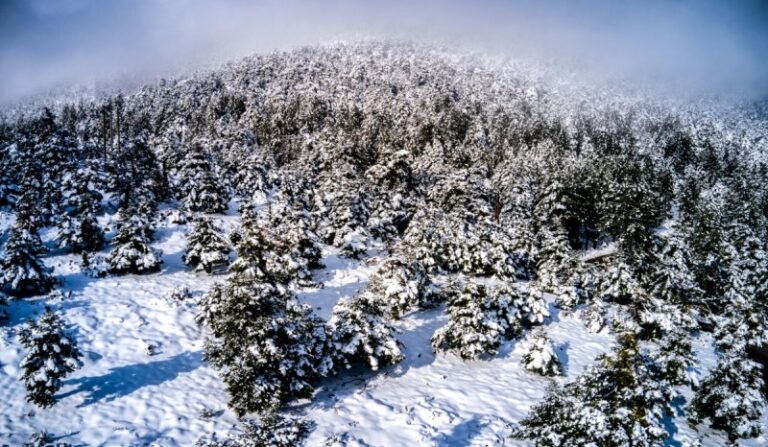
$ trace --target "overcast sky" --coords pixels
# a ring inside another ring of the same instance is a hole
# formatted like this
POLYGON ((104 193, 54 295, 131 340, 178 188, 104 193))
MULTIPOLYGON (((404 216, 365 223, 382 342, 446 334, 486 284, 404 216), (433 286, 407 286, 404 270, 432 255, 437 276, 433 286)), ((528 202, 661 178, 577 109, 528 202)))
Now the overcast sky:
POLYGON ((528 57, 573 64, 592 73, 704 90, 727 89, 764 94, 768 89, 768 0, 649 0, 633 2, 618 0, 507 0, 387 0, 383 1, 323 0, 0 0, 0 101, 12 99, 52 86, 135 74, 152 76, 219 62, 247 54, 360 36, 409 38, 455 44, 499 54, 528 57))

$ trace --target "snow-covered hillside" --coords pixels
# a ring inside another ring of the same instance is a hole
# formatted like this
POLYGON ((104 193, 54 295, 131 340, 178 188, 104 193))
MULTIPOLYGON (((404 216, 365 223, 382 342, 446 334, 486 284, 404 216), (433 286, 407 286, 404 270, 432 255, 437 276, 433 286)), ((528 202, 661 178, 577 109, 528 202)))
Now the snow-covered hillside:
POLYGON ((723 101, 690 102, 576 82, 547 68, 497 62, 425 46, 386 41, 323 46, 248 58, 207 73, 146 86, 134 93, 6 112, 0 126, 0 402, 0 444, 22 445, 41 432, 62 445, 255 446, 402 446, 531 445, 546 447, 593 445, 676 446, 765 445, 767 420, 760 351, 768 342, 768 128, 764 105, 723 101))

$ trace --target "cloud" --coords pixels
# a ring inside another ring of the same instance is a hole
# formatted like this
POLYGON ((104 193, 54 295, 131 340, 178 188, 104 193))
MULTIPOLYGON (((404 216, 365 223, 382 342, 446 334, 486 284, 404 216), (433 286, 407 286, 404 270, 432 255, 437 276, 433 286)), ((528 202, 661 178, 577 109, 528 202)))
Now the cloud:
POLYGON ((391 0, 384 2, 341 0, 215 0, 9 0, 0 5, 0 100, 11 99, 57 85, 96 80, 121 75, 154 75, 171 73, 183 67, 196 67, 253 53, 313 44, 330 39, 361 35, 439 41, 495 53, 551 60, 574 66, 594 75, 706 90, 733 89, 764 93, 768 90, 768 9, 760 0, 721 2, 710 0, 649 0, 641 2, 598 0, 554 0, 550 1, 456 0, 391 0))

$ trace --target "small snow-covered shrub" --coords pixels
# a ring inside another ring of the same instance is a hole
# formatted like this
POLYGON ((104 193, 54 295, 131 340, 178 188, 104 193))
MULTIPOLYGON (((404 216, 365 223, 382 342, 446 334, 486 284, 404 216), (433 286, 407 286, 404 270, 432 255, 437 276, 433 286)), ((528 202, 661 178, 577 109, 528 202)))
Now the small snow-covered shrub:
POLYGON ((451 298, 447 304, 449 319, 447 324, 435 332, 432 338, 432 346, 435 351, 448 351, 454 353, 464 359, 476 359, 484 355, 495 355, 502 341, 518 333, 522 325, 522 310, 525 300, 515 288, 499 285, 490 289, 486 286, 469 280, 461 293, 451 298))
POLYGON ((62 385, 62 379, 68 374, 82 366, 80 359, 82 355, 78 348, 74 338, 65 332, 63 320, 48 308, 37 322, 31 321, 19 332, 21 344, 28 350, 20 365, 23 371, 23 380, 27 389, 27 400, 44 408, 52 406, 55 402, 54 395, 62 385))
POLYGON ((92 278, 102 278, 108 276, 110 269, 110 265, 107 259, 104 255, 97 254, 97 255, 90 256, 85 253, 82 256, 81 268, 84 274, 92 278))
POLYGON ((41 432, 36 432, 31 435, 28 441, 23 444, 22 443, 22 447, 71 447, 71 443, 61 442, 62 441, 57 442, 56 437, 49 433, 45 431, 39 431, 41 432))
POLYGON ((562 374, 562 367, 560 361, 555 352, 554 347, 544 331, 539 328, 531 333, 531 334, 525 341, 523 345, 525 352, 522 359, 523 365, 527 370, 534 372, 543 376, 557 376, 562 374))
POLYGON ((331 339, 332 356, 334 363, 349 368, 354 364, 364 364, 375 370, 384 365, 396 364, 403 359, 399 343, 394 336, 395 330, 389 323, 386 316, 378 305, 378 298, 367 292, 360 295, 350 300, 342 300, 334 307, 332 316, 328 323, 328 329, 331 339))
POLYGON ((177 304, 182 303, 188 301, 192 298, 192 293, 187 286, 181 286, 173 289, 169 295, 167 296, 167 300, 171 303, 177 304))
POLYGON ((285 417, 275 413, 270 413, 262 417, 260 421, 248 420, 242 421, 244 434, 221 441, 198 441, 197 447, 298 447, 303 446, 307 437, 315 427, 315 422, 304 419, 285 417))

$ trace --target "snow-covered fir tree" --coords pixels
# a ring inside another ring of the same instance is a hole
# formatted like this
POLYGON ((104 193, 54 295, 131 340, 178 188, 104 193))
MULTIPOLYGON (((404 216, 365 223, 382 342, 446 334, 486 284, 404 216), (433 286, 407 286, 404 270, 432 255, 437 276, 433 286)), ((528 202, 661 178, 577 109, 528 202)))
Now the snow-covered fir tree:
POLYGON ((531 316, 526 297, 521 295, 515 288, 499 285, 490 288, 473 281, 467 281, 461 293, 451 297, 447 304, 449 319, 447 324, 435 332, 432 338, 432 346, 435 351, 448 351, 468 360, 496 354, 502 342, 518 333, 526 322, 531 323, 539 319, 531 316))
POLYGON ((228 243, 210 218, 203 216, 199 216, 195 221, 192 228, 187 237, 187 249, 182 259, 182 261, 186 264, 211 274, 216 267, 226 266, 229 262, 229 254, 231 250, 228 243))
POLYGON ((309 307, 298 303, 295 296, 282 285, 263 282, 236 272, 225 284, 216 285, 201 302, 198 320, 211 330, 205 344, 205 359, 218 370, 230 394, 230 406, 238 415, 274 409, 294 398, 310 397, 318 379, 330 372, 331 364, 327 354, 327 340, 324 326, 320 320, 313 316, 309 307))
POLYGON ((21 363, 23 374, 22 378, 27 389, 27 400, 43 408, 52 406, 55 402, 54 394, 62 387, 62 379, 67 375, 82 366, 80 359, 82 354, 77 347, 75 339, 65 331, 65 323, 58 315, 47 308, 45 312, 37 321, 30 321, 19 333, 21 344, 28 350, 21 363))
POLYGON ((633 335, 620 336, 618 346, 611 352, 600 357, 597 365, 588 370, 575 381, 560 387, 555 385, 542 402, 536 405, 516 430, 515 437, 531 441, 534 445, 544 447, 560 447, 592 445, 611 446, 661 446, 668 436, 665 426, 665 418, 671 415, 670 400, 673 393, 665 383, 657 380, 652 360, 641 352, 633 335))
POLYGON ((555 351, 551 341, 546 334, 541 328, 537 328, 528 336, 524 342, 523 347, 525 351, 522 358, 523 366, 528 370, 544 376, 557 376, 562 374, 562 365, 555 351))
POLYGON ((313 422, 305 419, 285 417, 277 413, 271 412, 261 417, 258 421, 249 419, 242 422, 243 434, 223 440, 199 441, 195 446, 202 447, 299 447, 303 446, 307 437, 316 426, 313 422))
POLYGON ((331 339, 331 353, 335 366, 348 368, 356 364, 363 364, 376 371, 379 367, 398 363, 404 358, 398 341, 394 336, 395 330, 388 320, 388 315, 382 313, 379 298, 368 292, 364 292, 351 300, 342 300, 334 306, 333 312, 328 324, 328 329, 331 339))
POLYGON ((159 271, 162 263, 161 252, 151 247, 154 234, 154 229, 148 215, 141 211, 136 209, 121 209, 118 213, 118 231, 112 242, 113 247, 110 252, 107 260, 110 266, 110 271, 117 274, 134 273, 147 273, 159 271))
POLYGON ((185 209, 191 212, 214 213, 222 213, 226 211, 228 198, 225 188, 221 185, 212 165, 201 143, 194 143, 181 162, 179 169, 179 194, 183 202, 185 209))
POLYGON ((77 168, 64 178, 62 183, 63 195, 62 213, 58 218, 57 226, 59 230, 58 241, 60 246, 74 253, 98 251, 103 245, 105 240, 103 231, 96 218, 101 209, 102 195, 96 190, 97 176, 94 166, 85 165, 77 168))
POLYGON ((537 254, 537 283, 545 292, 556 292, 575 271, 575 262, 569 244, 567 236, 563 231, 555 231, 547 229, 540 232, 541 244, 537 254))
POLYGON ((387 315, 397 319, 410 309, 432 307, 434 299, 432 284, 425 270, 418 261, 410 262, 400 256, 392 256, 381 263, 380 267, 372 277, 366 290, 370 294, 381 303, 381 307, 388 309, 387 315))
POLYGON ((11 230, 0 257, 0 289, 13 296, 22 297, 45 294, 52 289, 56 281, 52 274, 52 270, 43 263, 41 256, 46 251, 37 232, 22 226, 17 223, 11 230))
POLYGON ((766 407, 761 365, 747 358, 743 351, 728 351, 720 355, 717 366, 701 383, 688 408, 689 418, 694 425, 704 423, 715 429, 724 431, 730 443, 736 445, 737 440, 757 437, 763 433, 763 423, 766 407))

